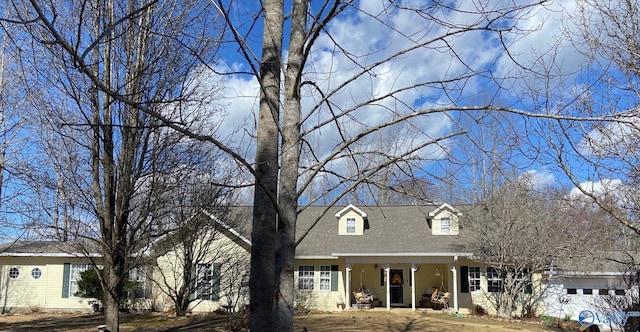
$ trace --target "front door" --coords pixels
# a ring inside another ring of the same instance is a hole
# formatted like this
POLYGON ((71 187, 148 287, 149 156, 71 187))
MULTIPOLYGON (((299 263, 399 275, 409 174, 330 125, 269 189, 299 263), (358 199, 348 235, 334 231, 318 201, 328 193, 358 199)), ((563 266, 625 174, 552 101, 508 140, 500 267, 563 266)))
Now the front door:
POLYGON ((404 290, 404 285, 403 270, 399 269, 390 269, 390 276, 391 277, 390 284, 390 288, 391 304, 403 304, 404 302, 403 296, 404 290))

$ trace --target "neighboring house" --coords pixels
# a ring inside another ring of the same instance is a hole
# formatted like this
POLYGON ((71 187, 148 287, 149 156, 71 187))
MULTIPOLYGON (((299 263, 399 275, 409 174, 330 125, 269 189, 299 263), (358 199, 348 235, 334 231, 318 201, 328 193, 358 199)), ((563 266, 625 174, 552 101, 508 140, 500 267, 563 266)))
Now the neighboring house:
MULTIPOLYGON (((223 308, 227 310, 236 311, 249 302, 248 293, 248 282, 250 262, 250 253, 251 243, 240 224, 232 227, 208 212, 203 213, 215 221, 216 227, 208 230, 201 236, 201 240, 193 241, 191 237, 183 238, 177 241, 171 238, 159 241, 155 247, 172 247, 161 251, 161 255, 156 255, 156 268, 152 278, 155 282, 156 288, 154 302, 158 308, 171 308, 175 306, 174 300, 176 293, 185 283, 185 275, 189 275, 192 280, 186 280, 193 291, 190 297, 190 303, 188 311, 197 312, 209 312, 223 308), (193 274, 184 273, 185 266, 191 266, 193 274), (189 247, 185 253, 185 245, 189 247)), ((235 215, 233 219, 240 220, 246 225, 247 217, 235 215)))
POLYGON ((559 264, 558 268, 548 272, 548 277, 545 283, 546 294, 545 301, 546 315, 567 320, 582 321, 585 326, 592 323, 599 325, 601 329, 606 330, 620 327, 615 324, 619 317, 619 312, 626 309, 628 304, 638 300, 638 272, 629 270, 630 264, 619 263, 632 256, 619 257, 622 252, 614 251, 610 252, 600 252, 601 258, 596 260, 582 258, 580 263, 573 262, 570 266, 559 264))
MULTIPOLYGON (((387 309, 394 307, 420 308, 428 305, 434 288, 450 294, 449 307, 461 313, 471 313, 476 305, 494 314, 490 299, 500 290, 501 280, 494 270, 473 260, 473 253, 466 251, 462 236, 462 213, 448 203, 437 206, 412 205, 402 206, 309 206, 299 215, 296 235, 300 242, 296 250, 296 268, 294 272, 296 287, 296 306, 328 311, 341 310, 355 306, 354 293, 366 290, 375 295, 377 305, 387 309)), ((73 287, 73 274, 86 259, 72 255, 60 256, 60 251, 30 249, 18 254, 15 244, 0 254, 2 269, 2 300, 11 308, 39 305, 45 310, 79 310, 88 308, 87 301, 64 295, 65 289, 73 287), (35 268, 42 270, 40 290, 23 296, 23 285, 38 283, 40 279, 30 276, 35 268), (12 268, 18 269, 19 277, 12 279, 12 268), (64 269, 69 266, 68 280, 64 269)), ((237 310, 248 302, 247 275, 251 243, 250 234, 251 207, 236 207, 247 216, 239 219, 244 223, 234 226, 209 214, 218 224, 219 238, 211 244, 219 249, 193 267, 197 276, 192 296, 195 300, 190 310, 207 312, 227 307, 237 310)), ((568 312, 566 306, 561 313, 543 289, 565 289, 571 282, 580 283, 580 276, 567 274, 565 278, 542 283, 541 275, 519 277, 531 279, 534 286, 526 288, 522 298, 548 296, 543 307, 535 308, 536 312, 554 316, 568 312)), ((176 285, 180 283, 181 268, 174 265, 180 255, 180 247, 165 251, 158 259, 152 276, 157 280, 170 272, 175 276, 176 285)), ((157 285, 153 295, 154 308, 169 309, 173 303, 157 285)), ((24 248, 39 245, 35 243, 24 243, 24 248)))
MULTIPOLYGON (((79 278, 79 273, 90 267, 90 261, 85 254, 81 253, 70 243, 47 241, 38 241, 34 242, 20 242, 8 243, 0 245, 0 298, 3 314, 17 310, 46 311, 88 311, 92 308, 89 300, 75 297, 73 294, 77 291, 77 282, 79 278)), ((98 258, 98 254, 88 254, 98 258)))

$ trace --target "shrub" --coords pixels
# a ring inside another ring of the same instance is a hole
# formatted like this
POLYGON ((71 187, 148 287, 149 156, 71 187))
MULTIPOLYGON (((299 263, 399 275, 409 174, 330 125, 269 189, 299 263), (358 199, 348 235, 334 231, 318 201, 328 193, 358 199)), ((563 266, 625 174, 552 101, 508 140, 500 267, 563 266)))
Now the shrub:
POLYGON ((29 308, 29 312, 32 314, 38 314, 43 312, 43 309, 41 305, 37 304, 33 305, 30 305, 29 308))
POLYGON ((481 306, 479 305, 475 305, 473 310, 473 314, 477 316, 483 316, 488 314, 487 310, 481 306))

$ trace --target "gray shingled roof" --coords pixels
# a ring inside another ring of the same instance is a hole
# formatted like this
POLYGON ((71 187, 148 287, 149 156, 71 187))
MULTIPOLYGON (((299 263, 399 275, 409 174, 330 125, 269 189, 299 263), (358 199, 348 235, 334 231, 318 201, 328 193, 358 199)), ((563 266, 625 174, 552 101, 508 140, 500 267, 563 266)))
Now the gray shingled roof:
MULTIPOLYGON (((390 205, 369 207, 356 206, 367 214, 368 226, 363 235, 339 235, 335 214, 346 206, 312 206, 305 209, 298 218, 296 235, 298 240, 312 223, 319 219, 317 223, 298 246, 296 252, 297 257, 330 257, 336 254, 345 255, 385 255, 402 254, 406 256, 437 255, 449 256, 464 253, 461 236, 457 235, 433 235, 426 219, 430 213, 439 206, 390 205)), ((31 253, 35 255, 77 253, 79 247, 72 243, 49 241, 32 241, 0 244, 0 255, 25 254, 31 253)), ((229 218, 235 220, 224 220, 229 226, 247 238, 251 238, 251 206, 235 207, 229 218)))
MULTIPOLYGON (((457 235, 433 235, 426 219, 428 214, 440 206, 390 205, 369 207, 363 206, 355 206, 367 214, 368 226, 363 235, 339 235, 337 221, 335 214, 346 206, 315 206, 307 207, 300 215, 297 222, 296 238, 300 239, 304 232, 319 218, 318 222, 298 246, 295 253, 299 257, 330 257, 335 254, 390 255, 394 254, 417 255, 435 255, 439 254, 448 256, 464 252, 461 236, 457 235)), ((238 229, 246 238, 251 238, 251 207, 238 207, 235 213, 246 216, 244 225, 238 229)))
MULTIPOLYGON (((71 241, 67 242, 59 241, 17 241, 15 242, 9 242, 0 244, 0 256, 69 256, 78 256, 82 254, 87 246, 81 246, 81 243, 71 241)), ((98 252, 97 250, 91 250, 94 254, 98 252)))
MULTIPOLYGON (((448 255, 458 254, 464 252, 461 237, 456 235, 433 235, 427 221, 428 214, 438 206, 421 206, 407 205, 405 206, 378 206, 374 207, 356 206, 367 214, 368 226, 363 235, 339 235, 337 222, 335 214, 345 206, 337 206, 331 207, 299 245, 296 252, 296 256, 331 256, 335 254, 394 254, 417 255, 439 254, 448 255)), ((326 208, 313 206, 306 209, 298 218, 298 225, 297 238, 300 238, 302 232, 323 213, 326 208)))

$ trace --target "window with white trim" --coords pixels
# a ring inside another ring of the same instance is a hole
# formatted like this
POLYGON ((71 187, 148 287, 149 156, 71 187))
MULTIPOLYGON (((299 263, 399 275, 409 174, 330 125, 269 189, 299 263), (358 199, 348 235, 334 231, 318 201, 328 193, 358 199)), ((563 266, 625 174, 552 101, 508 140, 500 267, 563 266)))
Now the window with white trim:
POLYGON ((19 269, 15 267, 13 267, 9 269, 9 278, 12 279, 17 279, 19 276, 19 269))
POLYGON ((489 292, 493 292, 497 293, 501 292, 502 288, 502 280, 501 280, 499 271, 495 268, 491 267, 487 267, 487 283, 488 287, 487 291, 489 292))
POLYGON ((136 283, 136 287, 133 290, 129 291, 129 298, 142 299, 147 298, 146 289, 147 291, 147 279, 146 274, 143 267, 137 267, 129 270, 129 280, 130 280, 136 283))
POLYGON ((346 221, 346 233, 349 234, 355 234, 356 232, 356 219, 354 218, 347 218, 346 221))
POLYGON ((40 268, 36 267, 31 270, 31 277, 34 279, 38 279, 42 276, 42 272, 40 268))
POLYGON ((298 290, 314 290, 314 266, 299 266, 298 271, 298 290))
POLYGON ((331 289, 331 266, 320 266, 320 290, 323 291, 330 291, 331 289))
POLYGON ((88 264, 71 264, 70 268, 69 281, 69 297, 75 297, 74 293, 78 292, 78 282, 81 278, 80 273, 85 271, 89 269, 90 265, 88 264))
POLYGON ((441 234, 451 234, 451 219, 447 217, 445 217, 440 219, 440 230, 441 234))
POLYGON ((478 266, 469 266, 468 271, 468 279, 469 291, 473 292, 474 291, 479 291, 480 289, 480 267, 478 266))
POLYGON ((220 273, 219 268, 219 264, 213 263, 202 263, 197 265, 196 296, 197 299, 216 301, 219 299, 219 275, 220 273))

